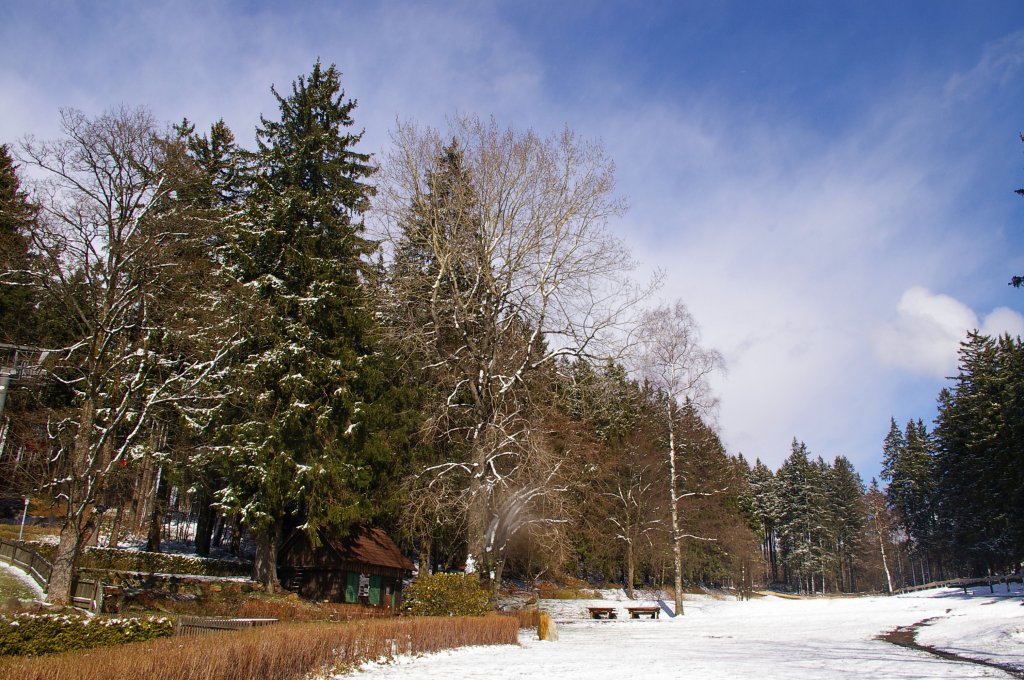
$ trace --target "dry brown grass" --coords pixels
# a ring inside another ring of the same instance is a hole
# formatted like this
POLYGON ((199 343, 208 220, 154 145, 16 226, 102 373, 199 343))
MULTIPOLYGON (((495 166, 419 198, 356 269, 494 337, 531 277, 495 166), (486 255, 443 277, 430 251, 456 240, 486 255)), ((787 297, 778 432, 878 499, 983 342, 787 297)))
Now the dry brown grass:
MULTIPOLYGON (((23 532, 22 539, 26 541, 38 541, 45 538, 59 536, 60 526, 46 526, 26 525, 23 532)), ((12 541, 18 540, 21 529, 20 524, 0 524, 0 537, 12 541)))
POLYGON ((534 629, 538 627, 540 619, 540 611, 537 609, 524 609, 514 612, 518 619, 520 628, 525 628, 534 629))
POLYGON ((217 633, 198 638, 173 638, 42 658, 0 659, 0 678, 17 678, 21 680, 54 680, 72 678, 83 680, 284 680, 306 677, 313 673, 349 669, 365 661, 390 657, 396 654, 418 654, 468 645, 515 644, 519 627, 515 618, 502 616, 483 617, 392 619, 346 623, 286 624, 234 632, 217 633))

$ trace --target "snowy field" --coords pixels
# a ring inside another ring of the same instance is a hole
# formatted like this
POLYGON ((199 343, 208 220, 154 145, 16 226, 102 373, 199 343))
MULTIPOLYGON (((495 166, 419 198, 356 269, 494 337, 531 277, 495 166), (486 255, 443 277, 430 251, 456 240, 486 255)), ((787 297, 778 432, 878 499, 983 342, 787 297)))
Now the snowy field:
POLYGON ((519 646, 475 647, 366 667, 354 677, 367 680, 379 678, 405 679, 538 678, 550 679, 607 678, 652 678, 821 680, 835 678, 907 679, 1024 677, 970 663, 947 660, 875 639, 879 634, 928 619, 935 620, 919 629, 918 642, 971 657, 1024 668, 1024 608, 1019 584, 1008 593, 1001 585, 993 596, 986 586, 965 597, 962 590, 940 590, 894 597, 791 600, 771 596, 744 602, 689 595, 685 603, 685 616, 655 620, 628 620, 622 594, 610 590, 602 601, 542 601, 541 606, 558 620, 558 642, 542 642, 525 630, 521 633, 519 646), (587 605, 620 607, 619 619, 612 621, 587 620, 587 605))

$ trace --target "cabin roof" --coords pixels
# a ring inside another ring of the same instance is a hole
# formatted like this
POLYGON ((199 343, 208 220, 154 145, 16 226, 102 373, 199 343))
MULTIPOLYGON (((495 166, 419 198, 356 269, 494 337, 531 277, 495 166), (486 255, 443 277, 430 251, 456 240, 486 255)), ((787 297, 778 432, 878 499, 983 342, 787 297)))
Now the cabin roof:
MULTIPOLYGON (((329 535, 324 529, 318 532, 321 545, 329 552, 333 552, 339 561, 359 563, 408 571, 412 571, 414 566, 410 560, 402 554, 398 547, 384 531, 378 528, 356 527, 346 538, 339 538, 329 535)), ((309 538, 298 532, 283 547, 286 552, 294 543, 294 539, 299 539, 300 543, 307 543, 309 538)))

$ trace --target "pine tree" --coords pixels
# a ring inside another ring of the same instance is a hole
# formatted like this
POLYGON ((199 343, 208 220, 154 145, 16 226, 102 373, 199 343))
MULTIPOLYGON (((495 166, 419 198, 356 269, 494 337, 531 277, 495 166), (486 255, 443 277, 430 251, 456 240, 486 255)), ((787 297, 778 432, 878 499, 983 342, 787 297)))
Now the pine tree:
POLYGON ((821 575, 825 559, 822 547, 828 540, 829 519, 825 502, 823 473, 825 466, 823 462, 812 462, 805 444, 794 439, 789 456, 780 468, 776 476, 780 506, 777 531, 779 537, 781 558, 787 581, 791 586, 811 591, 816 589, 815 575, 821 575))
POLYGON ((830 533, 834 542, 833 547, 837 576, 835 580, 839 588, 849 592, 856 589, 854 566, 855 558, 860 549, 864 523, 864 509, 863 505, 864 485, 861 478, 850 461, 845 456, 837 456, 828 472, 826 480, 827 490, 826 495, 832 527, 830 533))
POLYGON ((882 477, 889 482, 886 493, 889 506, 895 510, 905 531, 909 550, 917 559, 924 579, 928 580, 926 572, 936 549, 934 456, 932 438, 921 420, 909 420, 902 433, 892 418, 890 430, 883 443, 883 462, 882 477))
POLYGON ((955 557, 967 568, 978 573, 1015 564, 1024 556, 1024 534, 1019 521, 1024 505, 1024 476, 1020 473, 1019 453, 1024 443, 1024 345, 1020 340, 1004 336, 996 339, 974 332, 961 344, 959 372, 952 387, 941 392, 935 437, 936 448, 934 477, 940 530, 955 557))
POLYGON ((37 213, 37 207, 31 203, 21 186, 14 161, 6 145, 0 145, 0 341, 12 344, 28 345, 38 342, 38 331, 32 323, 34 297, 29 282, 31 229, 37 213))
POLYGON ((257 133, 257 150, 246 157, 253 174, 242 220, 226 237, 225 256, 236 279, 256 291, 267 312, 254 331, 245 359, 236 371, 236 397, 222 412, 222 452, 229 455, 235 470, 229 485, 218 493, 222 507, 236 509, 257 537, 256 575, 270 591, 277 588, 275 556, 286 522, 303 527, 314 541, 321 526, 344 532, 351 522, 373 516, 372 490, 391 462, 387 438, 371 428, 377 397, 388 388, 373 354, 372 319, 365 282, 375 245, 363 235, 362 215, 374 190, 366 181, 374 172, 369 156, 354 150, 363 133, 351 132, 355 102, 345 98, 337 68, 316 63, 309 75, 299 77, 286 97, 272 89, 279 107, 280 120, 262 118, 257 133))
POLYGON ((778 581, 778 550, 776 530, 781 504, 778 494, 776 479, 773 471, 758 458, 748 477, 748 482, 751 488, 755 515, 758 517, 763 532, 762 539, 762 553, 767 567, 766 580, 769 584, 778 581))

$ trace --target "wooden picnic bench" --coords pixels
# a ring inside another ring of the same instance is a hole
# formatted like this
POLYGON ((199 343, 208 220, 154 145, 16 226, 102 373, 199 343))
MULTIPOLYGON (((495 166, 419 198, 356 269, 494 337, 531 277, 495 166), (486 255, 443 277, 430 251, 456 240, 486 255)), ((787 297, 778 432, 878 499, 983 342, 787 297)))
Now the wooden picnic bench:
POLYGON ((633 607, 627 607, 627 612, 628 610, 631 619, 638 619, 644 616, 648 616, 653 619, 659 618, 660 607, 654 606, 635 606, 633 607))
POLYGON ((614 619, 617 617, 616 612, 614 607, 598 607, 588 607, 588 611, 593 619, 614 619))

